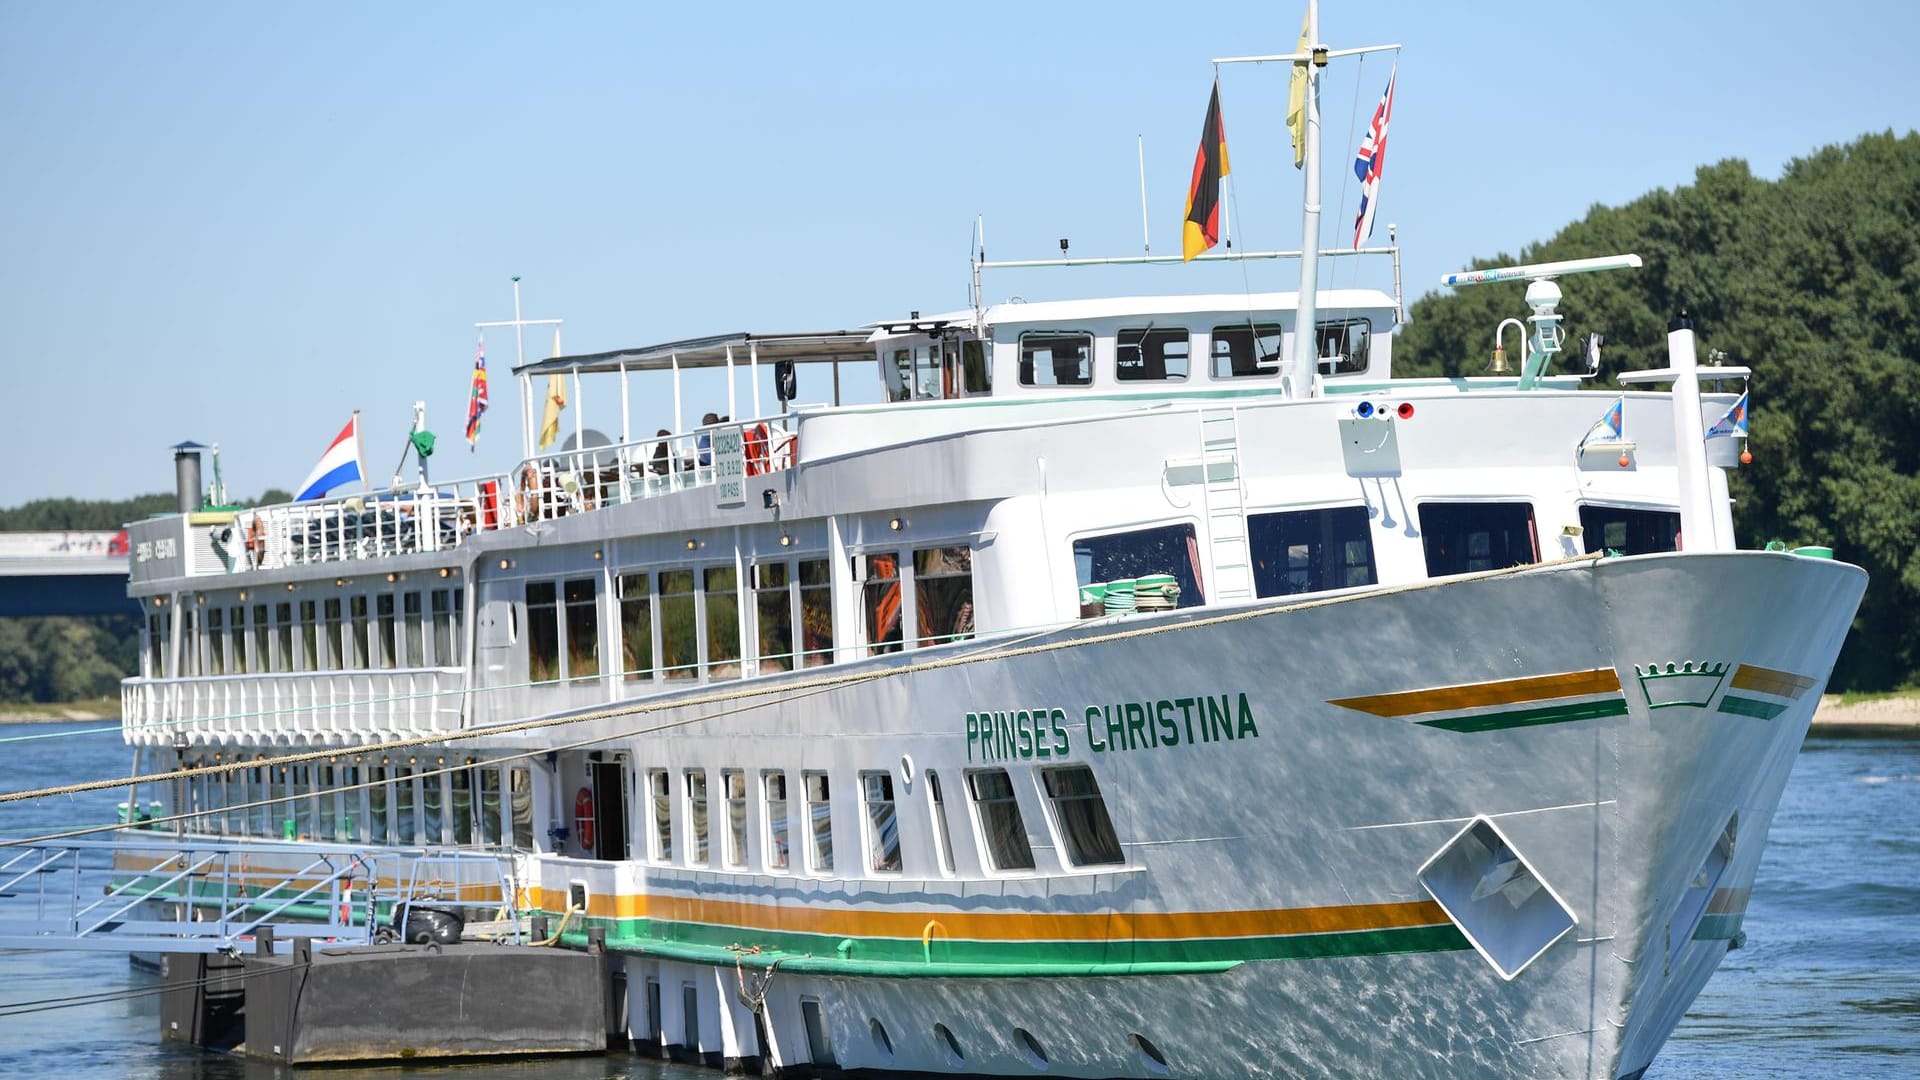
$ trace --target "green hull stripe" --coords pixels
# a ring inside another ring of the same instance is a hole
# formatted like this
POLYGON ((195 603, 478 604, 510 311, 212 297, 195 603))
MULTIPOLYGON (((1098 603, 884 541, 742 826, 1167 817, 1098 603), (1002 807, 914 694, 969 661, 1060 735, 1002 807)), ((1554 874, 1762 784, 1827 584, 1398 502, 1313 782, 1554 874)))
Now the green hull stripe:
POLYGON ((1718 712, 1767 720, 1775 718, 1788 707, 1784 704, 1777 703, 1725 694, 1718 707, 1718 712))
POLYGON ((1416 722, 1421 725, 1459 733, 1471 733, 1626 715, 1628 710, 1623 696, 1604 699, 1540 708, 1450 717, 1416 722))
MULTIPOLYGON (((590 918, 586 923, 606 928, 610 950, 704 963, 766 967, 778 960, 781 971, 883 977, 1005 977, 1220 972, 1247 961, 1351 957, 1470 949, 1470 944, 1452 924, 1353 932, 1214 939, 1083 941, 978 941, 946 939, 849 938, 658 920, 590 918), (744 955, 739 949, 759 949, 744 955)), ((585 944, 584 931, 566 934, 567 944, 585 944)))

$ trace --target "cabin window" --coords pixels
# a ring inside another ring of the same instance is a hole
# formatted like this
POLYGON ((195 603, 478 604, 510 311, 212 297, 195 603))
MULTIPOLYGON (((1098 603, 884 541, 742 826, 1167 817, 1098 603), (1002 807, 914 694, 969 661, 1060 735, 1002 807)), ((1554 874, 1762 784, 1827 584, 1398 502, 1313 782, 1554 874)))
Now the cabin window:
POLYGON ((1184 328, 1121 329, 1116 338, 1116 376, 1121 381, 1179 381, 1187 379, 1189 372, 1190 348, 1189 331, 1184 328))
POLYGON ((182 610, 183 631, 181 645, 183 661, 182 674, 186 676, 198 676, 202 670, 201 651, 202 643, 198 636, 196 612, 190 610, 182 610))
POLYGON ((1290 595, 1375 584, 1376 578, 1368 514, 1362 507, 1341 507, 1328 509, 1252 514, 1247 525, 1256 592, 1259 597, 1290 595))
MULTIPOLYGON (((453 831, 453 843, 460 845, 471 845, 474 839, 473 818, 473 769, 460 769, 450 774, 450 794, 449 805, 453 831)), ((343 841, 350 838, 343 836, 343 841)))
POLYGON ((906 401, 911 399, 913 391, 912 372, 912 350, 907 348, 893 350, 890 364, 885 371, 889 401, 906 401))
MULTIPOLYGON (((272 629, 268 605, 256 604, 251 609, 251 629, 255 670, 263 673, 277 670, 273 657, 272 640, 272 629)), ((165 623, 163 619, 162 626, 164 639, 165 623)))
POLYGON ((299 631, 301 664, 298 670, 310 672, 319 670, 318 654, 319 630, 316 601, 303 599, 298 606, 299 618, 298 623, 299 631))
POLYGON ((527 614, 528 661, 529 681, 535 683, 554 681, 560 677, 559 634, 559 600, 556 585, 552 581, 526 582, 524 595, 527 614))
MULTIPOLYGON (((1199 556, 1194 526, 1189 523, 1178 524, 1081 538, 1072 542, 1078 584, 1082 586, 1132 581, 1151 575, 1171 575, 1179 593, 1175 606, 1181 608, 1199 606, 1205 602, 1200 585, 1199 556)), ((1083 608, 1083 614, 1100 614, 1083 608)))
POLYGON ((698 670, 694 575, 692 570, 660 571, 658 578, 659 608, 661 627, 661 669, 666 678, 672 680, 689 680, 697 678, 698 670))
POLYGON ((421 593, 414 591, 403 594, 402 608, 406 647, 405 666, 417 668, 427 666, 424 647, 423 607, 421 593))
POLYGON ((687 818, 689 825, 689 855, 691 865, 706 865, 709 861, 708 797, 706 775, 703 770, 686 770, 684 775, 687 818))
POLYGON ((622 636, 622 666, 624 678, 630 682, 651 679, 653 669, 652 604, 649 588, 649 575, 642 573, 629 573, 620 575, 618 582, 620 596, 622 636))
POLYGON ((651 813, 653 825, 653 858, 658 861, 669 862, 673 860, 673 843, 669 775, 665 769, 653 769, 647 774, 651 801, 651 813))
POLYGON ((343 619, 343 608, 341 597, 327 597, 322 604, 322 624, 320 632, 320 650, 322 667, 326 670, 338 670, 342 667, 340 644, 343 619))
POLYGON ((731 679, 740 677, 739 601, 737 591, 737 571, 731 566, 707 568, 704 573, 707 631, 707 671, 710 679, 731 679))
POLYGON ((293 606, 290 601, 274 604, 275 671, 294 671, 296 662, 293 641, 293 606))
POLYGON ((1008 773, 1001 768, 968 773, 967 777, 977 811, 990 864, 996 870, 1032 870, 1035 865, 1018 804, 1008 773))
POLYGON ((929 769, 926 776, 931 806, 931 812, 941 869, 949 875, 955 872, 955 864, 945 805, 939 775, 929 769))
POLYGON ((809 868, 817 872, 831 872, 833 868, 832 820, 829 778, 825 772, 803 772, 803 780, 809 831, 809 868))
POLYGON ((864 566, 863 605, 866 623, 868 656, 897 652, 901 649, 902 594, 899 570, 899 557, 893 553, 879 553, 859 557, 864 566))
POLYGON ((1319 372, 1323 375, 1363 373, 1369 368, 1372 323, 1369 319, 1347 319, 1316 323, 1316 353, 1319 372))
POLYGON ((1589 552, 1611 551, 1624 555, 1634 555, 1673 552, 1680 549, 1680 517, 1677 512, 1588 505, 1581 505, 1579 511, 1585 550, 1589 552))
POLYGON ((1212 374, 1215 379, 1272 376, 1280 371, 1283 330, 1279 324, 1242 322, 1213 328, 1211 336, 1212 374))
POLYGON ((511 814, 512 840, 515 847, 521 850, 532 850, 534 841, 533 832, 533 785, 531 771, 525 767, 516 767, 508 770, 509 806, 511 814))
POLYGON ((762 673, 788 671, 793 669, 792 625, 793 605, 789 585, 789 566, 783 562, 755 564, 753 570, 758 642, 759 669, 762 673))
POLYGON ((367 668, 367 645, 370 624, 367 598, 363 595, 356 595, 349 598, 349 614, 351 626, 348 636, 347 666, 354 669, 367 668))
POLYGON ((147 619, 147 632, 146 636, 147 654, 146 676, 150 678, 165 678, 164 658, 168 639, 165 617, 158 615, 149 615, 147 619))
POLYGON ((767 819, 766 860, 769 869, 786 869, 790 864, 790 827, 786 776, 784 772, 770 770, 762 774, 767 819))
POLYGON ((451 622, 452 649, 449 661, 444 662, 446 666, 456 666, 465 663, 465 592, 460 588, 450 590, 452 611, 451 622))
POLYGON ((423 829, 422 843, 432 845, 446 843, 443 813, 443 775, 421 775, 421 806, 423 829))
POLYGON ((600 633, 595 578, 577 578, 565 581, 563 587, 568 661, 567 676, 573 679, 585 679, 599 675, 599 643, 600 633))
POLYGON ((1042 771, 1042 775, 1069 862, 1076 866, 1115 864, 1123 862, 1124 857, 1095 777, 1089 767, 1083 765, 1042 771))
POLYGON ((916 603, 916 645, 923 646, 971 638, 975 631, 971 549, 965 545, 915 550, 914 555, 914 583, 916 603))
POLYGON ((733 867, 745 866, 747 856, 747 796, 745 774, 739 770, 723 770, 722 783, 727 804, 728 834, 728 843, 726 855, 727 865, 733 867))
POLYGON ((1087 333, 1026 333, 1020 337, 1019 379, 1022 385, 1041 387, 1090 385, 1092 377, 1093 336, 1087 333))
POLYGON ((434 590, 430 595, 432 631, 433 664, 442 667, 449 667, 458 664, 454 646, 455 641, 450 590, 434 590))
POLYGON ((921 400, 942 398, 942 343, 936 341, 926 345, 914 347, 914 371, 915 397, 921 400))
POLYGON ((377 650, 379 665, 382 669, 392 669, 397 666, 396 621, 395 601, 392 593, 381 593, 376 598, 377 650))
POLYGON ((480 799, 479 819, 483 842, 490 845, 502 844, 506 834, 503 830, 504 820, 502 815, 501 772, 497 767, 485 766, 478 771, 478 784, 480 799))
POLYGON ((208 674, 216 676, 225 674, 226 638, 223 609, 215 607, 206 611, 206 627, 209 649, 209 661, 208 674))
POLYGON ((892 775, 884 772, 861 773, 864 803, 866 808, 869 867, 875 873, 899 873, 902 869, 901 846, 892 775))
POLYGON ((991 393, 991 370, 986 343, 976 339, 968 339, 960 343, 962 382, 965 393, 969 395, 991 393))
POLYGON ((417 803, 415 778, 410 768, 395 768, 395 780, 393 810, 396 843, 411 844, 415 842, 416 830, 415 808, 417 803))
POLYGON ((252 668, 246 653, 246 633, 245 618, 246 610, 244 606, 233 606, 228 611, 228 621, 230 669, 234 674, 247 674, 252 668))
POLYGON ((1531 503, 1520 502, 1489 503, 1425 503, 1419 507, 1420 525, 1423 535, 1427 572, 1430 577, 1485 571, 1539 562, 1531 503))
POLYGON ((834 640, 830 564, 825 558, 799 561, 798 572, 804 655, 804 664, 809 667, 832 663, 834 640))

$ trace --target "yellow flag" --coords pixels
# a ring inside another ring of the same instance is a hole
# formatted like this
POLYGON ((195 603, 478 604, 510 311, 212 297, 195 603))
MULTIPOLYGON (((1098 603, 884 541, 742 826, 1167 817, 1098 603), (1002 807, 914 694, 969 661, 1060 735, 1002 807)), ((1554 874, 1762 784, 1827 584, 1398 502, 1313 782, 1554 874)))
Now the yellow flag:
POLYGON ((559 422, 561 411, 566 407, 565 378, 559 374, 550 374, 548 381, 542 425, 539 440, 539 449, 545 450, 557 439, 559 432, 559 422))
MULTIPOLYGON (((1296 168, 1303 167, 1305 147, 1305 107, 1309 81, 1308 62, 1294 62, 1289 84, 1287 122, 1293 148, 1296 168)), ((1303 17, 1302 28, 1296 52, 1304 54, 1310 50, 1308 18, 1303 17)))

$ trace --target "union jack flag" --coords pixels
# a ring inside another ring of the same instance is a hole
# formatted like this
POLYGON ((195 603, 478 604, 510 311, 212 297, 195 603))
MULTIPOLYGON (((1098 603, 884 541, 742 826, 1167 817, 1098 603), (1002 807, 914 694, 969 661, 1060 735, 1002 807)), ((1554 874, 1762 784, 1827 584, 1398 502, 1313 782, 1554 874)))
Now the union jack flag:
POLYGON ((475 366, 473 371, 468 414, 465 434, 471 450, 477 443, 482 416, 488 407, 488 380, 484 352, 484 338, 482 337, 477 345, 475 366))
POLYGON ((1354 167, 1361 184, 1359 211, 1356 219, 1353 247, 1357 249, 1371 234, 1378 203, 1378 189, 1384 166, 1388 130, 1398 69, 1396 64, 1383 97, 1378 105, 1356 156, 1354 167))

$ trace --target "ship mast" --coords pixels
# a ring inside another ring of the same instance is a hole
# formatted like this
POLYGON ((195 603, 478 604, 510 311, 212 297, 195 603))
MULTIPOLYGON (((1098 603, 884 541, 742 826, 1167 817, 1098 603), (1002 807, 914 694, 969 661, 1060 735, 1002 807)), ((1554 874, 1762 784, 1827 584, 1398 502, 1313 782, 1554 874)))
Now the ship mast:
POLYGON ((1320 37, 1318 0, 1308 0, 1306 39, 1311 60, 1305 65, 1307 84, 1303 105, 1303 157, 1304 179, 1302 255, 1292 354, 1285 383, 1288 397, 1297 400, 1314 396, 1316 385, 1317 262, 1320 244, 1321 183, 1321 126, 1319 108, 1319 74, 1326 61, 1320 37))

